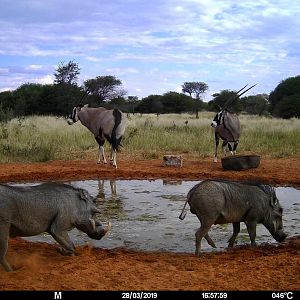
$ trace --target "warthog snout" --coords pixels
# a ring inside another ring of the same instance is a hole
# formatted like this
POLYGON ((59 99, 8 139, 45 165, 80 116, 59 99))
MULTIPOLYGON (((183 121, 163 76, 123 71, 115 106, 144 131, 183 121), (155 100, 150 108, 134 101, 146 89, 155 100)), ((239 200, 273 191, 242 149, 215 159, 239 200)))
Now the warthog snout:
POLYGON ((94 232, 87 235, 91 238, 96 240, 100 240, 102 238, 110 231, 112 226, 110 221, 109 223, 108 221, 108 224, 104 229, 102 225, 97 225, 94 232))
POLYGON ((276 232, 273 237, 274 237, 275 240, 281 243, 282 242, 285 240, 288 235, 282 230, 280 230, 276 232))

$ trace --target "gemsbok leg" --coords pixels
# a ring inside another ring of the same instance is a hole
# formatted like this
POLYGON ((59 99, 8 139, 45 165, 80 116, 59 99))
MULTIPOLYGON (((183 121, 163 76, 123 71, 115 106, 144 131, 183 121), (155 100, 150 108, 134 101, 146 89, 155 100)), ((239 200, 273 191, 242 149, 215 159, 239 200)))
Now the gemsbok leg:
POLYGON ((98 163, 97 161, 98 165, 100 162, 101 164, 102 158, 105 165, 107 162, 104 151, 104 147, 105 139, 98 136, 99 137, 95 137, 96 140, 99 145, 99 152, 98 163))
POLYGON ((219 137, 218 133, 215 133, 215 148, 214 161, 216 164, 217 160, 217 153, 219 142, 219 137))
POLYGON ((116 157, 116 150, 114 149, 112 149, 112 163, 115 168, 117 168, 116 157))
POLYGON ((226 147, 228 144, 228 142, 227 141, 223 141, 222 146, 222 150, 224 158, 226 155, 226 147))
POLYGON ((115 168, 117 168, 116 157, 116 151, 112 146, 111 149, 111 156, 110 160, 112 164, 115 168))

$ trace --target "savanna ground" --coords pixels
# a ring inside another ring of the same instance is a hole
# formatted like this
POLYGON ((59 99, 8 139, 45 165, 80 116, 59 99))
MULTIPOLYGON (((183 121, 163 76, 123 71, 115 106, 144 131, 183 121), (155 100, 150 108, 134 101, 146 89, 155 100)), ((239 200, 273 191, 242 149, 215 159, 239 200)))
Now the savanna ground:
MULTIPOLYGON (((285 290, 300 290, 300 236, 291 237, 284 243, 276 246, 264 244, 254 249, 246 245, 241 245, 229 250, 216 253, 205 253, 196 258, 192 253, 141 252, 119 248, 110 250, 81 246, 77 248, 77 255, 70 257, 61 256, 56 250, 55 244, 37 243, 27 242, 20 238, 10 239, 9 243, 8 258, 16 272, 7 273, 0 269, 0 290, 7 290, 285 290)), ((145 132, 154 125, 145 124, 143 129, 139 136, 140 127, 130 126, 128 132, 131 142, 127 142, 118 158, 118 169, 114 169, 109 165, 96 165, 96 146, 90 142, 91 147, 82 151, 75 149, 63 159, 59 157, 47 162, 39 162, 45 159, 36 159, 34 163, 26 161, 24 153, 28 147, 18 148, 19 157, 12 159, 11 155, 15 148, 4 137, 1 141, 7 148, 10 144, 10 150, 3 153, 0 171, 0 182, 18 182, 55 181, 91 179, 173 179, 200 180, 209 178, 246 179, 260 180, 275 185, 287 185, 300 188, 299 121, 294 119, 292 126, 283 127, 288 123, 283 123, 277 127, 278 132, 264 125, 259 129, 249 129, 249 135, 257 135, 257 140, 260 140, 263 126, 271 139, 274 134, 274 145, 279 138, 279 147, 271 151, 258 143, 254 144, 252 140, 252 149, 263 156, 259 168, 241 171, 226 171, 222 169, 220 162, 216 164, 212 163, 211 151, 212 143, 208 142, 210 154, 204 150, 188 150, 169 145, 169 151, 164 150, 152 136, 151 140, 152 146, 147 149, 134 149, 134 143, 146 143, 145 132), (183 154, 183 168, 164 167, 162 163, 162 154, 183 154), (283 139, 290 135, 297 139, 290 143, 283 139), (73 154, 81 152, 79 156, 73 154)), ((166 125, 167 133, 165 143, 174 143, 173 132, 178 135, 187 130, 184 124, 178 132, 172 122, 166 125), (166 140, 170 136, 173 141, 166 140)), ((39 148, 38 137, 31 149, 33 153, 39 148)), ((251 150, 244 145, 239 152, 246 153, 251 150)), ((56 141, 57 153, 64 137, 58 142, 56 141)), ((37 129, 30 125, 37 137, 37 129)), ((7 125, 3 132, 11 130, 7 125)), ((84 138, 77 139, 73 137, 73 143, 84 138)), ((150 130, 150 135, 156 130, 150 130)), ((244 140, 246 144, 251 141, 244 140)))

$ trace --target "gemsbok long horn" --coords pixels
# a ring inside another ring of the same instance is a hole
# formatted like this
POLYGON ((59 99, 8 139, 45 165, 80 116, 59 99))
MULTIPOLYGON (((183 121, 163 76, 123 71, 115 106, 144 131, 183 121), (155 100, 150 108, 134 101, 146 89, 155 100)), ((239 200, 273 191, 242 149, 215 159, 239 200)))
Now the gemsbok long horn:
POLYGON ((223 109, 225 109, 230 105, 231 105, 234 100, 238 98, 242 95, 244 94, 258 84, 255 84, 244 91, 240 94, 238 94, 248 86, 248 84, 246 85, 237 92, 236 91, 236 95, 235 96, 228 99, 223 107, 223 109))
POLYGON ((238 92, 240 92, 248 86, 248 84, 245 85, 245 86, 235 93, 238 94, 240 93, 238 92))
POLYGON ((257 85, 258 84, 254 84, 254 85, 248 88, 248 89, 244 91, 240 94, 236 93, 238 94, 238 98, 239 97, 251 89, 257 85))
POLYGON ((79 101, 80 104, 87 96, 90 90, 89 91, 89 87, 87 90, 85 90, 83 95, 79 101))

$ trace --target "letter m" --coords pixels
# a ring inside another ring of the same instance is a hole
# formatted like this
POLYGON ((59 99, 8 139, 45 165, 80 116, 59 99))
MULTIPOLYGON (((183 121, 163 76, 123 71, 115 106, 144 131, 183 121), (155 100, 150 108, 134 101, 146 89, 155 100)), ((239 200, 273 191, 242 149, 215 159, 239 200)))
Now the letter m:
POLYGON ((54 299, 62 299, 62 292, 54 292, 54 299))

